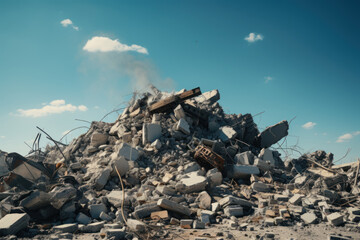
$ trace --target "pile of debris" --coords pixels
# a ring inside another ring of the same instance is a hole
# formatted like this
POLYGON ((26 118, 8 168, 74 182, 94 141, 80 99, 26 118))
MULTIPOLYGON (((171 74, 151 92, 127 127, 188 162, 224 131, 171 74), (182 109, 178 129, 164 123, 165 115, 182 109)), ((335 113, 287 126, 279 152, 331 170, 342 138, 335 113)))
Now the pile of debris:
POLYGON ((357 228, 360 217, 359 184, 358 180, 359 164, 355 163, 333 166, 333 155, 320 151, 304 155, 297 159, 282 161, 279 152, 270 147, 288 135, 289 124, 284 120, 259 132, 251 114, 225 114, 218 102, 220 95, 216 89, 202 94, 199 88, 172 94, 161 92, 153 88, 153 94, 147 92, 137 99, 133 99, 114 123, 92 122, 88 131, 67 145, 54 140, 55 146, 47 146, 44 152, 38 148, 26 157, 13 153, 0 152, 0 162, 6 162, 9 171, 0 179, 0 236, 16 234, 21 237, 29 237, 53 234, 64 239, 75 233, 97 233, 101 236, 116 239, 147 238, 150 234, 151 239, 170 237, 172 228, 202 229, 224 224, 230 228, 245 229, 255 225, 267 226, 282 225, 286 226, 312 224, 326 222, 335 226, 345 225, 357 228))

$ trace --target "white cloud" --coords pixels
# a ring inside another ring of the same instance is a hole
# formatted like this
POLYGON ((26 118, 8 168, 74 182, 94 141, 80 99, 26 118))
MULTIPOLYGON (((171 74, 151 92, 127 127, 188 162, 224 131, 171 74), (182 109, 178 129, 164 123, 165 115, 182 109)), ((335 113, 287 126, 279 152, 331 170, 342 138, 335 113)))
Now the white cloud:
POLYGON ((1 139, 4 139, 6 137, 4 136, 0 136, 1 139))
POLYGON ((78 31, 79 29, 79 27, 75 26, 71 20, 69 19, 65 19, 60 22, 63 27, 66 27, 71 26, 74 30, 78 31))
POLYGON ((308 122, 303 125, 301 126, 305 129, 311 129, 317 124, 313 122, 308 122))
POLYGON ((265 78, 264 76, 265 82, 266 83, 267 83, 271 81, 272 79, 273 81, 273 77, 267 76, 265 78))
POLYGON ((120 43, 118 39, 113 40, 109 38, 105 37, 96 36, 94 37, 93 37, 89 40, 87 42, 83 48, 83 50, 90 52, 111 52, 113 51, 118 52, 122 52, 133 51, 144 54, 148 54, 148 53, 147 49, 141 46, 134 44, 130 46, 122 43, 120 43))
POLYGON ((347 133, 343 135, 339 136, 336 142, 340 143, 343 142, 347 142, 353 138, 355 136, 360 135, 360 131, 358 131, 351 133, 347 133))
POLYGON ((246 37, 244 39, 250 43, 255 42, 260 40, 264 40, 262 39, 264 38, 261 34, 251 33, 246 37))
POLYGON ((41 108, 37 109, 26 109, 28 110, 18 109, 17 112, 23 117, 30 117, 34 118, 47 116, 53 114, 59 114, 65 112, 74 112, 78 110, 81 111, 87 111, 88 109, 87 107, 83 105, 75 106, 71 104, 65 104, 65 100, 52 100, 49 105, 46 105, 41 108))

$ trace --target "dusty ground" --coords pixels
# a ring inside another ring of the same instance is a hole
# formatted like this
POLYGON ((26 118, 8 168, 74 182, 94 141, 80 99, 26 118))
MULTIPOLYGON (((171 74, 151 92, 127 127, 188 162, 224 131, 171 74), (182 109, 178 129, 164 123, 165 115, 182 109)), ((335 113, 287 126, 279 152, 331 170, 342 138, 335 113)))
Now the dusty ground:
MULTIPOLYGON (((198 229, 182 229, 179 227, 173 227, 165 226, 160 231, 170 233, 162 237, 152 237, 151 233, 142 235, 143 239, 155 239, 190 240, 225 239, 233 239, 237 240, 258 239, 268 233, 274 234, 274 239, 285 240, 295 239, 297 240, 328 239, 329 234, 336 235, 340 235, 346 237, 351 237, 351 239, 360 240, 360 227, 335 227, 323 223, 301 227, 303 226, 292 226, 286 227, 282 226, 266 227, 260 227, 254 226, 254 231, 246 230, 239 230, 234 228, 232 229, 223 225, 219 225, 200 230, 198 229)), ((72 239, 85 240, 91 240, 95 239, 100 240, 106 237, 98 233, 94 234, 74 234, 72 239)), ((56 237, 61 237, 54 234, 50 235, 39 235, 31 239, 56 239, 56 237)), ((270 239, 269 237, 264 239, 270 239)))

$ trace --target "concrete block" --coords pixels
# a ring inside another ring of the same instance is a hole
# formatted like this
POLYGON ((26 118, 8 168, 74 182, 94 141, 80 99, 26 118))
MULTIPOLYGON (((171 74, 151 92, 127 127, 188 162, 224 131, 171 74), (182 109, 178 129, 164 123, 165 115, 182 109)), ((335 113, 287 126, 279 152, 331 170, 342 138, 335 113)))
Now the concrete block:
POLYGON ((156 123, 145 123, 143 124, 142 133, 142 141, 143 145, 154 142, 155 140, 160 138, 162 134, 162 129, 160 124, 156 123))
POLYGON ((136 232, 138 232, 142 233, 146 231, 146 225, 142 222, 138 220, 132 219, 127 219, 127 226, 132 230, 136 232))
POLYGON ((249 201, 247 201, 247 200, 232 196, 228 196, 223 198, 218 201, 222 207, 225 207, 229 205, 239 205, 243 207, 251 208, 253 205, 254 204, 249 201))
POLYGON ((106 169, 99 169, 99 171, 96 177, 95 176, 94 186, 97 191, 99 191, 103 189, 107 182, 110 176, 111 170, 108 168, 104 168, 106 169))
POLYGON ((253 174, 258 176, 260 172, 258 167, 257 166, 247 165, 230 165, 228 171, 228 176, 229 178, 240 179, 244 179, 251 178, 249 177, 253 174))
POLYGON ((180 223, 180 221, 179 220, 175 218, 171 218, 170 220, 170 224, 173 225, 179 225, 180 223))
POLYGON ((343 216, 340 213, 336 212, 337 213, 333 213, 327 216, 327 219, 332 225, 337 226, 342 225, 344 222, 343 216))
POLYGON ((125 239, 126 233, 125 229, 107 229, 105 232, 107 240, 108 239, 112 239, 116 240, 125 239))
POLYGON ((212 203, 211 206, 211 211, 214 212, 218 212, 216 211, 220 210, 220 206, 221 208, 220 203, 216 202, 217 203, 212 203))
MULTIPOLYGON (((118 190, 113 190, 108 194, 106 195, 106 199, 107 197, 109 203, 116 207, 120 207, 123 200, 123 195, 122 191, 118 190)), ((130 203, 130 201, 128 196, 125 192, 124 205, 129 205, 130 203)))
POLYGON ((119 157, 121 156, 125 157, 126 160, 130 160, 135 161, 140 157, 140 155, 139 151, 135 148, 131 147, 129 144, 125 143, 121 143, 119 146, 119 149, 117 153, 119 157))
POLYGON ((176 130, 181 132, 187 135, 190 135, 191 131, 190 133, 190 127, 187 121, 183 118, 182 118, 177 122, 176 126, 176 130))
POLYGON ((264 221, 264 225, 267 226, 274 226, 275 224, 275 222, 273 218, 266 218, 264 221))
POLYGON ((202 191, 204 192, 199 193, 199 195, 196 200, 199 201, 199 207, 203 209, 210 209, 211 205, 211 197, 206 191, 202 191))
POLYGON ((93 133, 91 137, 91 141, 90 145, 95 147, 99 147, 99 146, 107 143, 108 139, 108 135, 96 132, 94 133, 93 133))
POLYGON ((193 223, 193 229, 205 229, 205 223, 202 222, 197 220, 194 220, 193 223))
POLYGON ((302 215, 301 214, 301 218, 305 223, 306 224, 312 224, 316 222, 317 220, 317 216, 313 213, 306 213, 302 215))
POLYGON ((227 142, 235 138, 237 134, 237 133, 232 127, 228 126, 224 126, 220 128, 218 132, 218 137, 221 141, 226 142, 227 142))
POLYGON ((222 174, 217 168, 212 168, 214 169, 210 169, 206 174, 206 175, 210 188, 212 188, 222 184, 223 177, 222 174))
POLYGON ((174 190, 172 187, 170 187, 162 185, 158 185, 155 190, 156 191, 162 195, 165 195, 172 196, 176 194, 175 188, 174 190))
POLYGON ((273 156, 273 152, 272 150, 263 148, 260 152, 259 157, 260 158, 264 161, 268 163, 270 163, 271 166, 275 166, 275 160, 273 156))
POLYGON ((54 208, 59 209, 68 201, 72 200, 72 199, 76 198, 77 194, 77 190, 75 188, 68 186, 70 187, 64 187, 58 186, 60 187, 55 187, 50 193, 51 196, 50 201, 51 204, 54 208))
POLYGON ((19 206, 21 206, 29 210, 35 210, 49 205, 50 203, 50 197, 51 195, 45 192, 37 190, 36 190, 33 192, 27 197, 20 201, 19 206))
POLYGON ((85 226, 81 229, 82 232, 89 233, 95 233, 100 232, 103 227, 104 229, 104 222, 94 222, 96 223, 92 223, 85 226))
POLYGON ((198 175, 196 172, 191 172, 193 173, 188 174, 186 178, 182 178, 178 184, 176 186, 176 190, 180 192, 185 193, 199 192, 205 190, 207 184, 207 180, 206 177, 198 175))
POLYGON ((254 156, 251 151, 245 151, 247 152, 240 153, 235 155, 234 159, 236 162, 236 164, 243 165, 253 165, 254 161, 254 156))
POLYGON ((108 213, 103 212, 101 212, 99 218, 104 221, 111 221, 114 219, 107 214, 108 213))
POLYGON ((243 207, 242 207, 239 205, 229 205, 231 206, 227 206, 224 210, 224 214, 228 217, 234 216, 235 217, 239 217, 243 216, 243 207))
POLYGON ((184 172, 185 174, 196 171, 200 170, 201 168, 199 164, 195 162, 191 162, 191 163, 185 165, 184 168, 184 172))
POLYGON ((148 217, 154 212, 161 211, 162 209, 158 206, 156 202, 154 203, 148 203, 135 207, 135 211, 133 213, 134 217, 139 219, 143 218, 148 217))
POLYGON ((161 149, 162 145, 161 141, 158 139, 155 140, 155 141, 151 143, 151 146, 158 150, 161 149))
POLYGON ((271 190, 271 188, 266 184, 262 182, 255 182, 251 184, 251 187, 254 191, 259 192, 270 192, 271 190))
POLYGON ((76 223, 72 223, 68 224, 64 224, 52 227, 55 232, 68 233, 73 233, 78 230, 78 224, 76 223))
POLYGON ((191 219, 181 219, 180 222, 180 227, 186 229, 190 229, 192 228, 193 220, 191 219))
POLYGON ((259 167, 257 168, 264 172, 271 170, 272 166, 271 168, 271 165, 259 158, 255 158, 254 162, 254 166, 259 167))
POLYGON ((172 211, 189 216, 190 216, 191 212, 190 209, 173 201, 166 199, 160 199, 159 201, 158 199, 157 205, 162 208, 167 210, 172 211))
POLYGON ((177 119, 180 120, 182 118, 184 118, 185 120, 186 115, 184 110, 180 104, 174 109, 174 114, 177 119))
POLYGON ((110 165, 112 167, 111 176, 117 176, 116 168, 117 168, 119 172, 122 177, 129 171, 129 162, 122 156, 118 157, 117 154, 113 154, 111 155, 112 159, 110 165))
POLYGON ((288 133, 289 126, 288 122, 284 120, 272 126, 268 127, 262 132, 259 135, 260 141, 260 145, 259 147, 263 148, 267 148, 276 143, 281 139, 289 134, 288 133))
POLYGON ((274 198, 276 201, 280 201, 287 202, 289 199, 289 197, 285 195, 277 194, 276 195, 275 193, 274 198))
POLYGON ((220 94, 218 90, 213 90, 204 93, 199 96, 194 98, 195 100, 196 101, 200 103, 207 102, 210 104, 212 104, 219 100, 220 98, 220 94))
POLYGON ((86 225, 90 223, 91 222, 91 218, 86 215, 85 214, 80 212, 77 216, 76 219, 76 220, 78 223, 86 225))
POLYGON ((8 214, 4 216, 4 217, 0 219, 0 236, 11 235, 15 234, 23 229, 27 227, 30 219, 29 215, 25 213, 11 213, 13 214, 8 214))
POLYGON ((169 219, 169 214, 167 210, 163 210, 163 211, 152 212, 150 216, 150 218, 155 220, 164 219, 169 219))
POLYGON ((90 214, 92 218, 99 219, 101 212, 107 212, 107 207, 103 204, 93 204, 89 206, 89 208, 90 214))
POLYGON ((303 197, 304 197, 304 195, 298 194, 294 194, 294 196, 293 196, 289 199, 289 203, 293 204, 294 205, 300 205, 303 197))

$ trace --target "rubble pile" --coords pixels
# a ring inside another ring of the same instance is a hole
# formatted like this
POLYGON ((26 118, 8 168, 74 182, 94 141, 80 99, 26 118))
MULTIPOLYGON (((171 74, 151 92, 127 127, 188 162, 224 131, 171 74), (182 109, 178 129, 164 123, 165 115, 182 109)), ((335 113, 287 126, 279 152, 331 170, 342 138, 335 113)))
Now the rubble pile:
POLYGON ((215 90, 201 94, 200 87, 188 91, 183 90, 173 95, 153 89, 153 93, 146 93, 137 99, 133 99, 114 123, 92 122, 88 131, 67 145, 58 142, 42 151, 38 149, 25 157, 15 153, 0 152, 0 161, 6 163, 9 171, 2 177, 0 187, 0 235, 7 236, 16 234, 21 237, 46 236, 50 234, 59 238, 66 238, 78 233, 96 233, 111 239, 147 239, 144 234, 152 239, 162 239, 170 237, 173 229, 203 229, 219 226, 238 229, 251 229, 255 226, 269 227, 276 225, 286 226, 315 224, 321 222, 326 222, 334 226, 346 225, 356 228, 360 219, 359 183, 358 179, 359 165, 355 163, 333 166, 333 155, 320 151, 303 155, 297 159, 282 160, 280 153, 271 147, 288 135, 289 123, 282 121, 259 132, 251 114, 225 114, 218 102, 220 94, 215 90))

